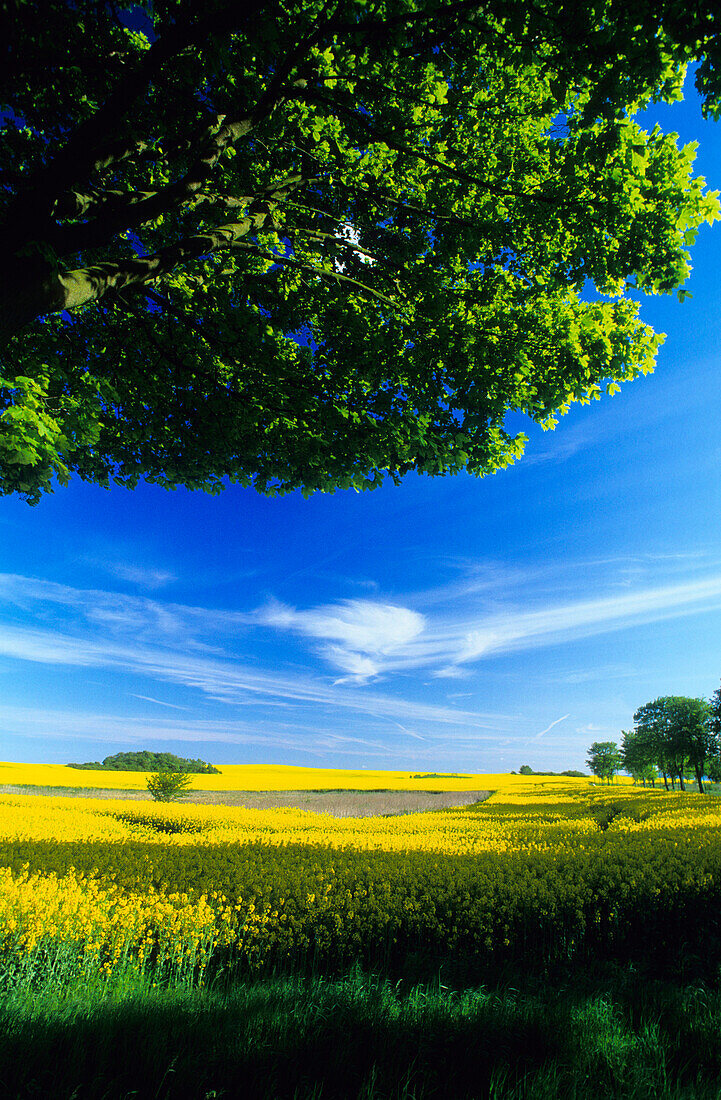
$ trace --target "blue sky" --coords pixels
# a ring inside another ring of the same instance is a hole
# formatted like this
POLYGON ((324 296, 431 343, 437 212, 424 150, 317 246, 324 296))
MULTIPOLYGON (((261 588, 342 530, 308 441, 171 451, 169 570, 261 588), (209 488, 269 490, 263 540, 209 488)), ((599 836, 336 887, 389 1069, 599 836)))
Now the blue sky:
MULTIPOLYGON (((640 705, 662 694, 709 696, 721 682, 721 496, 719 491, 721 386, 721 226, 702 229, 693 252, 692 299, 645 298, 642 317, 667 335, 655 375, 624 386, 620 394, 572 411, 553 433, 532 429, 525 459, 490 479, 408 477, 371 493, 268 499, 234 487, 219 497, 141 486, 133 492, 74 483, 31 508, 16 499, 0 499, 0 758, 55 763, 99 758, 122 749, 154 748, 224 763, 284 763, 322 766, 490 771, 583 767, 588 744, 618 737, 640 705)), ((684 104, 652 108, 645 118, 700 144, 696 170, 721 188, 721 126, 702 122, 694 91, 684 104)))

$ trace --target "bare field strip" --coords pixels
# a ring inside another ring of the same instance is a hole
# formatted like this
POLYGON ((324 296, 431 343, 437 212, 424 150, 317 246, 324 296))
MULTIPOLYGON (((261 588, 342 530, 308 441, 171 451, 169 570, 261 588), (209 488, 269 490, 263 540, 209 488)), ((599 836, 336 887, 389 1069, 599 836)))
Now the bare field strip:
MULTIPOLYGON (((192 791, 181 801, 198 804, 235 806, 256 809, 294 808, 339 817, 356 817, 409 814, 465 806, 483 801, 491 795, 491 791, 450 791, 350 790, 251 791, 192 791)), ((0 793, 100 799, 127 799, 145 801, 153 800, 148 792, 117 789, 88 788, 44 787, 13 785, 0 785, 0 793)))

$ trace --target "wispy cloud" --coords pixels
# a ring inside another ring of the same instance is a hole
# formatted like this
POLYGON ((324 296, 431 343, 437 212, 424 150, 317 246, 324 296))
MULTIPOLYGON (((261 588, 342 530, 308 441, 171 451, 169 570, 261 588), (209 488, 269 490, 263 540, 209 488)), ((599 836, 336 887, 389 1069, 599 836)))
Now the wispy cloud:
POLYGON ((131 637, 135 640, 207 649, 210 642, 222 635, 237 634, 255 621, 252 614, 190 606, 147 597, 96 589, 83 589, 31 577, 5 573, 0 575, 0 608, 4 605, 6 622, 11 614, 25 622, 30 615, 35 621, 51 622, 56 629, 77 632, 84 630, 90 637, 131 637))
POLYGON ((166 701, 157 699, 153 697, 134 693, 128 693, 131 697, 165 707, 178 710, 186 711, 191 708, 177 704, 170 703, 166 701))
POLYGON ((545 728, 537 734, 530 740, 537 741, 556 726, 570 717, 570 714, 566 714, 552 722, 545 728))
POLYGON ((528 443, 521 465, 526 468, 549 463, 562 463, 596 443, 600 435, 605 434, 596 425, 582 424, 570 427, 561 422, 556 430, 543 438, 543 444, 539 445, 537 440, 528 443))
POLYGON ((85 666, 144 676, 159 682, 170 683, 197 690, 207 699, 233 706, 252 707, 316 705, 330 712, 347 711, 379 717, 424 723, 433 726, 463 726, 481 730, 494 730, 507 719, 503 715, 465 711, 333 684, 308 672, 281 673, 259 670, 238 661, 150 646, 128 647, 111 642, 103 644, 60 635, 55 632, 18 627, 0 633, 0 653, 5 657, 58 666, 85 666))
POLYGON ((436 678, 462 677, 467 666, 498 655, 567 642, 576 639, 721 607, 721 573, 689 582, 608 594, 594 599, 549 603, 525 611, 513 607, 470 615, 465 608, 425 617, 409 609, 364 600, 300 611, 278 606, 259 617, 268 625, 301 633, 321 643, 320 651, 327 660, 360 680, 368 676, 428 668, 436 678))
MULTIPOLYGON (((273 724, 254 721, 191 721, 174 718, 171 723, 164 719, 136 718, 99 712, 6 706, 0 704, 0 718, 5 729, 13 733, 46 741, 51 730, 53 739, 70 740, 88 739, 94 742, 148 745, 165 741, 246 745, 260 745, 274 749, 303 749, 317 729, 300 724, 290 731, 273 724)), ((339 743, 383 748, 380 743, 360 737, 353 738, 345 734, 336 737, 339 743)), ((330 744, 335 738, 330 731, 320 730, 322 739, 330 744)))
POLYGON ((562 642, 611 630, 617 630, 669 618, 721 608, 721 574, 691 582, 641 590, 545 607, 528 612, 513 612, 491 616, 470 628, 464 637, 464 643, 457 657, 458 661, 472 661, 494 652, 506 652, 562 642))
POLYGON ((99 666, 105 664, 107 651, 86 640, 67 636, 55 631, 18 627, 4 626, 0 634, 0 655, 24 661, 65 666, 99 666))
POLYGON ((0 705, 0 721, 7 734, 40 741, 46 749, 49 741, 70 742, 86 741, 94 745, 111 744, 152 746, 164 742, 227 745, 244 748, 259 747, 266 753, 275 753, 285 761, 289 752, 314 755, 321 759, 329 752, 342 752, 346 756, 379 759, 389 765, 407 766, 411 747, 414 760, 441 762, 456 752, 477 751, 483 744, 498 743, 498 736, 489 737, 470 730, 449 742, 436 738, 431 743, 399 723, 378 722, 369 724, 359 733, 356 720, 347 724, 326 724, 299 719, 283 724, 267 718, 211 720, 132 718, 122 715, 90 711, 0 705))
POLYGON ((172 572, 160 569, 144 567, 128 562, 116 561, 109 561, 102 563, 103 568, 113 576, 147 590, 156 590, 173 582, 178 579, 172 572))
MULTIPOLYGON (((432 686, 467 675, 490 658, 672 618, 721 608, 721 572, 686 582, 608 591, 593 598, 559 600, 537 595, 533 607, 519 607, 516 600, 505 605, 498 591, 491 600, 463 598, 423 609, 423 592, 416 593, 415 608, 391 600, 353 599, 302 609, 272 602, 254 611, 215 610, 105 592, 75 589, 29 578, 0 574, 0 655, 9 660, 79 669, 100 669, 134 678, 123 689, 150 703, 181 710, 167 684, 196 693, 200 703, 226 706, 232 722, 240 711, 265 727, 299 729, 307 720, 317 741, 324 726, 337 732, 354 723, 362 730, 383 728, 395 737, 422 740, 442 737, 459 746, 507 737, 524 738, 520 717, 459 705, 460 694, 433 701, 432 686), (263 667, 261 653, 272 654, 263 667)), ((533 738, 542 738, 565 715, 533 738)))

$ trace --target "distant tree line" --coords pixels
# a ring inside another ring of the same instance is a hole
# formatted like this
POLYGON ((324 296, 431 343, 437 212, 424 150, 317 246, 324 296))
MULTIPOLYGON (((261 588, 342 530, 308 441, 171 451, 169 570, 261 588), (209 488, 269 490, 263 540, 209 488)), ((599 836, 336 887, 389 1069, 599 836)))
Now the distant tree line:
MULTIPOLYGON (((525 764, 520 767, 518 774, 526 776, 532 775, 541 776, 552 776, 575 777, 587 778, 586 773, 575 770, 566 770, 561 772, 549 771, 536 771, 530 766, 525 764)), ((516 774, 514 771, 510 774, 516 774)))
POLYGON ((144 750, 136 752, 122 752, 104 758, 102 762, 71 763, 67 767, 83 770, 106 771, 135 771, 210 774, 221 774, 215 766, 200 759, 185 759, 171 753, 163 752, 159 753, 144 750))
POLYGON ((704 791, 704 780, 721 781, 721 687, 709 699, 674 696, 660 697, 642 706, 634 713, 634 729, 622 732, 621 747, 615 742, 595 742, 590 746, 587 763, 594 775, 609 782, 618 771, 623 769, 637 781, 655 786, 656 780, 662 780, 666 789, 675 789, 676 782, 683 791, 689 776, 694 774, 700 794, 704 791))

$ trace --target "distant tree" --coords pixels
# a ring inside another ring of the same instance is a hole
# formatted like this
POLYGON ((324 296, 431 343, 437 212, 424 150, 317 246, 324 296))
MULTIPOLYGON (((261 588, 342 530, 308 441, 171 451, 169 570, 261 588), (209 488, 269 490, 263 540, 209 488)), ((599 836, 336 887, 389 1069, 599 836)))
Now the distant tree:
MULTIPOLYGON (((546 771, 539 771, 534 769, 528 765, 522 765, 519 770, 518 774, 526 776, 534 775, 535 776, 552 776, 575 777, 580 777, 587 778, 586 773, 575 770, 566 770, 561 772, 548 770, 546 771)), ((514 771, 510 774, 516 774, 514 771)))
POLYGON ((183 797, 190 793, 191 782, 190 775, 184 772, 160 771, 149 776, 146 782, 147 788, 154 800, 165 802, 173 801, 183 797))
POLYGON ((655 781, 659 778, 659 774, 657 766, 653 764, 646 764, 632 773, 635 780, 640 780, 645 787, 648 782, 653 787, 655 787, 655 781))
POLYGON ((666 733, 667 719, 661 700, 655 700, 638 709, 633 716, 635 724, 632 733, 633 739, 631 763, 639 760, 655 764, 662 776, 665 788, 669 790, 669 778, 675 790, 676 774, 666 733))
POLYGON ((718 754, 718 741, 710 724, 710 706, 707 700, 701 698, 681 697, 673 697, 672 715, 677 738, 681 741, 685 748, 687 767, 693 770, 697 781, 699 794, 704 792, 702 777, 707 771, 708 762, 718 754))
POLYGON ((721 757, 716 756, 707 761, 706 774, 709 780, 714 783, 718 783, 721 782, 721 757))
POLYGON ((669 696, 658 698, 644 705, 634 715, 637 751, 646 762, 655 762, 662 772, 666 786, 668 775, 678 780, 681 790, 685 790, 685 775, 689 770, 696 774, 699 793, 703 793, 703 777, 711 760, 718 755, 718 739, 710 720, 710 704, 701 698, 669 696))
POLYGON ((609 784, 622 765, 622 757, 619 751, 617 743, 610 741, 605 742, 593 742, 588 751, 589 755, 586 762, 592 773, 602 780, 606 780, 609 784))

